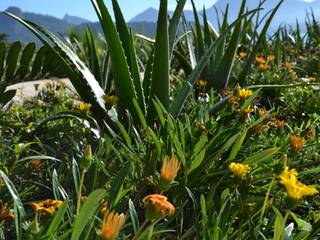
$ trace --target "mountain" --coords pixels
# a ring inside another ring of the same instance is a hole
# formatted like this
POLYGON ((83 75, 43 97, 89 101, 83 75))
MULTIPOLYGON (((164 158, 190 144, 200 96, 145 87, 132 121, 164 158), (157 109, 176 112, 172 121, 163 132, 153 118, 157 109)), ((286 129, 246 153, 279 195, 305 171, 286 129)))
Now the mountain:
MULTIPOLYGON (((271 27, 274 28, 278 27, 281 24, 286 24, 288 25, 295 24, 297 20, 303 23, 306 15, 306 11, 311 10, 312 8, 317 18, 320 10, 320 0, 315 0, 312 2, 307 2, 300 0, 284 0, 284 1, 276 15, 273 20, 271 27)), ((232 21, 236 19, 241 5, 241 0, 218 0, 216 3, 206 9, 206 13, 209 21, 215 26, 217 26, 217 21, 216 8, 219 13, 221 20, 221 13, 225 10, 227 5, 229 5, 229 15, 228 20, 232 21)), ((128 22, 138 22, 143 20, 145 22, 156 22, 158 10, 153 8, 149 8, 135 17, 128 22)), ((265 14, 276 6, 279 2, 279 0, 266 0, 263 6, 263 9, 260 14, 261 16, 265 14)), ((248 9, 254 9, 259 5, 260 0, 247 0, 247 5, 248 9)), ((186 9, 185 14, 187 21, 193 22, 194 20, 192 11, 186 9)), ((199 13, 200 18, 202 14, 202 9, 199 13)), ((169 14, 173 14, 170 11, 169 14)))
POLYGON ((65 14, 64 18, 62 20, 70 24, 74 25, 78 25, 88 23, 89 21, 83 18, 77 17, 78 16, 73 16, 66 14, 65 14))
MULTIPOLYGON (((50 31, 56 33, 64 33, 68 31, 72 27, 74 27, 74 25, 67 22, 67 21, 54 17, 48 15, 36 14, 32 13, 24 12, 20 9, 16 7, 9 7, 6 11, 14 14, 22 18, 24 18, 34 22, 44 27, 50 31)), ((8 35, 7 39, 9 42, 18 41, 25 42, 23 43, 34 41, 38 43, 40 42, 37 39, 32 33, 19 23, 6 15, 0 11, 0 23, 1 27, 0 30, 0 34, 4 33, 8 35)))

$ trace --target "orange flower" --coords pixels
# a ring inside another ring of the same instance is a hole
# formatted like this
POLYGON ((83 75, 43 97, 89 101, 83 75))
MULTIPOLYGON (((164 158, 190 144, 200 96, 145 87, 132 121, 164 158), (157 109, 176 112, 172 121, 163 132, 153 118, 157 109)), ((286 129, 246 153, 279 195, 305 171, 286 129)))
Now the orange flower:
POLYGON ((303 137, 296 135, 292 135, 291 138, 291 147, 292 149, 297 151, 302 149, 306 143, 306 141, 303 137))
POLYGON ((30 166, 31 166, 33 170, 38 171, 40 170, 42 163, 40 159, 35 159, 30 162, 30 166))
POLYGON ((1 204, 0 211, 0 223, 5 220, 11 220, 15 218, 15 216, 14 211, 12 211, 7 203, 3 203, 5 204, 1 204))
POLYGON ((176 177, 178 172, 180 168, 180 161, 176 157, 172 157, 166 156, 165 157, 163 160, 162 168, 161 169, 161 179, 170 182, 176 177))
POLYGON ((316 77, 308 77, 308 80, 311 81, 316 81, 316 77))
POLYGON ((63 203, 63 202, 59 200, 55 200, 47 199, 47 200, 32 202, 32 208, 36 211, 37 211, 49 214, 53 214, 63 203))
POLYGON ((247 53, 243 52, 239 52, 239 57, 240 59, 244 59, 247 55, 247 53))
POLYGON ((105 210, 103 222, 101 228, 101 232, 100 236, 104 239, 108 240, 112 240, 116 238, 125 222, 125 216, 124 214, 120 214, 120 215, 114 211, 110 211, 107 209, 105 210))
POLYGON ((291 71, 290 73, 290 77, 294 79, 297 77, 297 73, 295 71, 291 71))
POLYGON ((273 55, 269 55, 267 58, 267 59, 269 62, 273 62, 275 58, 275 56, 273 55))
POLYGON ((207 85, 207 81, 205 80, 200 79, 198 80, 197 81, 197 85, 203 87, 205 87, 207 85))
POLYGON ((146 196, 143 200, 146 208, 146 216, 148 219, 152 219, 164 217, 167 215, 171 215, 172 216, 174 214, 175 210, 174 206, 168 201, 167 202, 167 197, 164 196, 159 194, 154 194, 146 196))
POLYGON ((285 65, 286 70, 287 69, 290 69, 292 66, 292 64, 287 62, 285 65))
POLYGON ((265 58, 261 57, 256 57, 256 62, 260 64, 265 64, 266 62, 265 58))
POLYGON ((265 71, 269 69, 269 65, 267 64, 261 64, 260 63, 259 68, 261 71, 265 71))

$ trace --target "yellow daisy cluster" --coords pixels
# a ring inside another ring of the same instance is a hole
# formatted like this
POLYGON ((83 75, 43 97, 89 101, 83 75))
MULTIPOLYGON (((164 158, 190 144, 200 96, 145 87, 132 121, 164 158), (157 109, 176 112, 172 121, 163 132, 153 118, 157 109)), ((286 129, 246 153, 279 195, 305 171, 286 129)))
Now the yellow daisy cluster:
POLYGON ((252 95, 253 94, 252 90, 248 89, 240 89, 239 92, 239 97, 242 99, 246 99, 252 95))
POLYGON ((90 110, 92 106, 90 103, 80 102, 82 103, 79 103, 78 107, 77 107, 80 112, 84 113, 88 113, 90 110))
POLYGON ((53 214, 63 203, 63 202, 59 200, 55 200, 48 199, 44 200, 35 202, 32 202, 32 208, 36 211, 49 214, 53 214))
POLYGON ((241 178, 245 176, 250 170, 250 169, 249 165, 247 165, 239 163, 232 162, 229 166, 230 171, 234 174, 234 176, 241 178))
POLYGON ((289 170, 287 166, 284 171, 281 173, 280 178, 280 183, 285 186, 289 198, 290 198, 294 200, 299 200, 306 196, 312 196, 318 193, 318 190, 313 186, 308 186, 304 184, 298 180, 298 174, 296 170, 294 169, 289 170))

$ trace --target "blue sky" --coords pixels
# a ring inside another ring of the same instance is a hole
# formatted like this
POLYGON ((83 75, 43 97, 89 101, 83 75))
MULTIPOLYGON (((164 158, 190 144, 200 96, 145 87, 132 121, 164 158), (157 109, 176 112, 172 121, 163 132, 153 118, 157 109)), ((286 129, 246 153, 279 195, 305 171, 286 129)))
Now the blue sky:
MULTIPOLYGON (((90 0, 0 0, 0 10, 2 11, 11 6, 15 6, 20 8, 24 11, 46 14, 61 18, 67 13, 71 15, 82 17, 92 21, 96 20, 95 13, 91 4, 90 0)), ((137 14, 149 7, 153 7, 157 8, 160 0, 118 0, 119 3, 127 20, 129 20, 137 14)), ((197 5, 202 8, 204 5, 208 7, 212 6, 217 0, 195 0, 197 5)), ((173 9, 177 0, 169 0, 169 7, 173 9)), ((109 7, 111 0, 105 0, 105 1, 109 7)), ((189 1, 186 7, 191 8, 189 1)))

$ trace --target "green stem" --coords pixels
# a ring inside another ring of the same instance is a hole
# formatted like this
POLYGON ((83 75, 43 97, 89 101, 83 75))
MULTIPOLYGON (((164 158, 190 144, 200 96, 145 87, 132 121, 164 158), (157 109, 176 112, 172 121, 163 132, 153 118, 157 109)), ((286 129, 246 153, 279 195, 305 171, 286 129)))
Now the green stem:
POLYGON ((266 89, 283 88, 293 88, 303 86, 320 86, 320 83, 300 83, 298 84, 290 84, 276 85, 270 84, 272 85, 254 85, 246 87, 246 88, 251 89, 266 89))
POLYGON ((76 214, 78 215, 80 211, 81 201, 82 190, 84 182, 85 172, 87 171, 83 170, 81 174, 80 182, 79 187, 78 195, 77 199, 77 203, 76 214))

